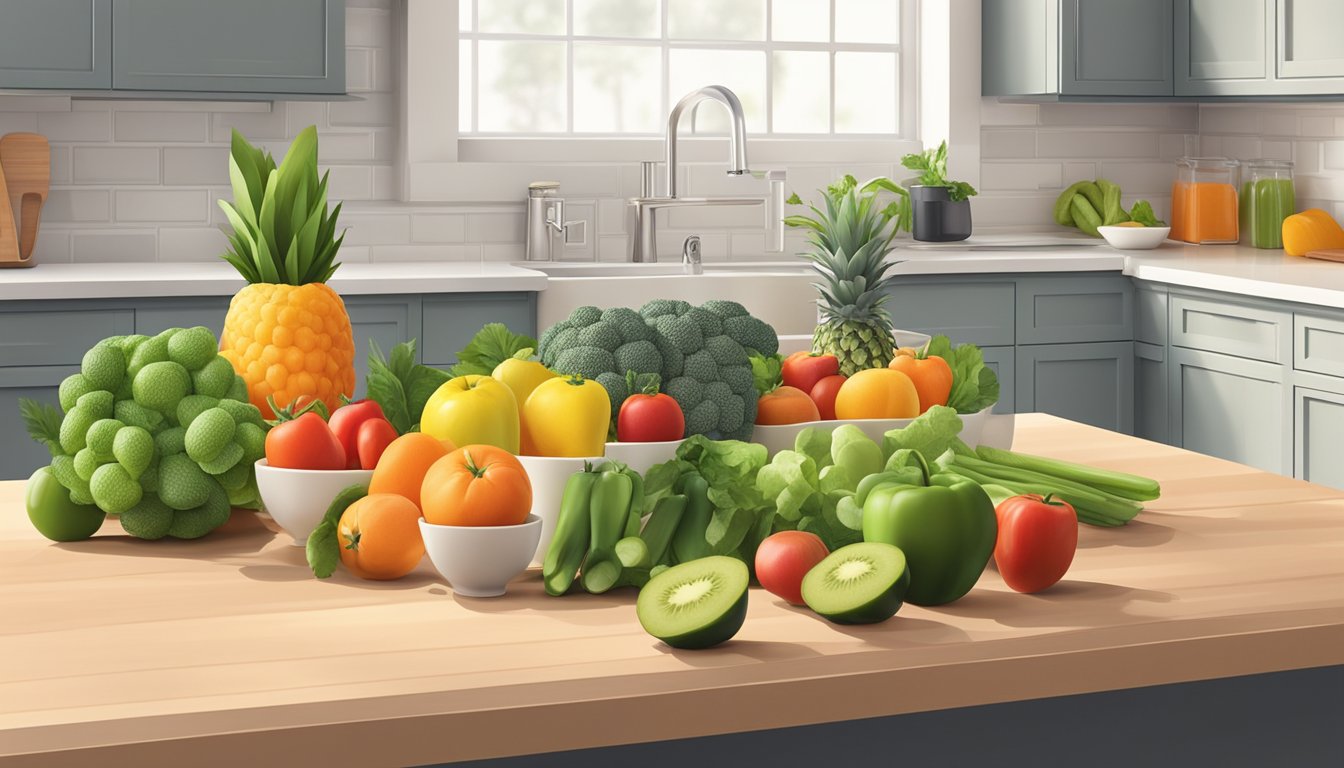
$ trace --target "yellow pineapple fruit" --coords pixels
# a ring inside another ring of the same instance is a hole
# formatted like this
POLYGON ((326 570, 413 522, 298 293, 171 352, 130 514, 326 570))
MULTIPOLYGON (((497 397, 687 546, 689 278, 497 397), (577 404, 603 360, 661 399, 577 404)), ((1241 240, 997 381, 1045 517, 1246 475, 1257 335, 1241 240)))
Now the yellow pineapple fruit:
POLYGON ((233 229, 229 236, 231 248, 224 256, 249 283, 232 298, 221 338, 221 353, 246 382, 250 401, 269 418, 273 416, 268 399, 283 407, 301 398, 319 398, 331 411, 340 406, 342 396, 352 397, 355 385, 353 331, 342 299, 325 283, 339 264, 332 262, 344 238, 334 233, 341 205, 327 211, 327 176, 318 177, 316 128, 310 126, 297 136, 278 169, 271 155, 250 145, 237 131, 233 132, 230 165, 234 202, 219 201, 233 229))

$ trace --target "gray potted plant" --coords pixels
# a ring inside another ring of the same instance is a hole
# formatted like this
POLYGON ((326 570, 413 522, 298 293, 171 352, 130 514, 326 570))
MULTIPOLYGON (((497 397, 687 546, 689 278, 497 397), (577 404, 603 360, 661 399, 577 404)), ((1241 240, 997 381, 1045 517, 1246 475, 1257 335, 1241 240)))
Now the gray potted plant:
POLYGON ((918 241, 947 242, 964 240, 971 234, 972 224, 969 198, 978 193, 969 183, 947 180, 947 146, 944 140, 936 150, 927 150, 922 153, 905 155, 901 161, 903 166, 921 173, 909 188, 913 219, 913 238, 918 241))

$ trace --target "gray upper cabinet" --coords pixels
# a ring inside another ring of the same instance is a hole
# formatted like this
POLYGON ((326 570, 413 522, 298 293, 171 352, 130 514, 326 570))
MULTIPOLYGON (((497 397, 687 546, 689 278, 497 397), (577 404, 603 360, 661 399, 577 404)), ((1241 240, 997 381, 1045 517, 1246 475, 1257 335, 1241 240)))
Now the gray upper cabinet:
POLYGON ((1344 27, 1344 4, 1336 0, 1277 0, 1276 80, 1275 91, 1284 94, 1344 94, 1344 46, 1339 33, 1344 27))
POLYGON ((332 94, 345 92, 345 27, 344 0, 228 0, 113 0, 113 88, 128 90, 332 94))
POLYGON ((1226 96, 1263 94, 1272 87, 1275 19, 1275 0, 1177 0, 1175 22, 1176 95, 1226 96))
POLYGON ((1173 95, 1172 0, 982 0, 982 92, 989 96, 1169 96, 1173 95))
POLYGON ((111 87, 111 42, 112 0, 5 0, 0 5, 0 87, 20 89, 106 89, 111 87))

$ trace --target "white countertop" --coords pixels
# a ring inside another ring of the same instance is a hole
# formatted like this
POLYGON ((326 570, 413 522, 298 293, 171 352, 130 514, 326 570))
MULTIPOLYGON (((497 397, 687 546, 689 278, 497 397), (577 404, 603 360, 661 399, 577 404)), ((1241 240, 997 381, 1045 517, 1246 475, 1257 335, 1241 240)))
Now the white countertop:
MULTIPOLYGON (((230 264, 220 261, 192 263, 39 264, 31 268, 0 270, 0 300, 213 296, 230 296, 245 284, 230 264)), ((370 295, 521 291, 543 291, 547 277, 542 273, 504 263, 482 262, 436 262, 368 263, 342 263, 328 284, 341 295, 370 295)))

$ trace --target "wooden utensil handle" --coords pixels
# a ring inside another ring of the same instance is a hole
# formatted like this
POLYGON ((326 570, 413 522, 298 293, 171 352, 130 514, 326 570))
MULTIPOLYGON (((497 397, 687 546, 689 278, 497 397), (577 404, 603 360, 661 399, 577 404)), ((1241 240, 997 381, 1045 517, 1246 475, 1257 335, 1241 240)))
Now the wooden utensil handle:
POLYGON ((19 245, 20 258, 24 260, 29 259, 34 247, 39 228, 42 204, 41 196, 35 193, 28 193, 23 196, 21 202, 19 245))

